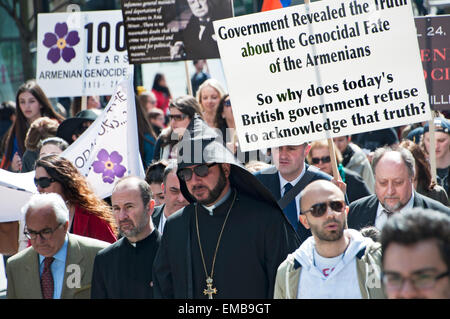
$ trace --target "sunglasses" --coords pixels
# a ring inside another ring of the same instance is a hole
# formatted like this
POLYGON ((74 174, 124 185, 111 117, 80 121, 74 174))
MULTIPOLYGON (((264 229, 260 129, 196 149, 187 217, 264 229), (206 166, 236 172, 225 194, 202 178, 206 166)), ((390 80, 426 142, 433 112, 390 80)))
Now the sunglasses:
POLYGON ((311 158, 312 165, 313 164, 319 164, 320 162, 325 163, 329 163, 331 161, 331 157, 329 156, 325 156, 320 158, 316 157, 311 158))
POLYGON ((42 177, 38 179, 34 178, 34 182, 36 186, 38 186, 42 188, 46 188, 50 186, 51 184, 52 183, 56 181, 54 178, 42 177))
POLYGON ((175 115, 169 115, 169 120, 180 121, 184 120, 187 116, 186 114, 177 114, 175 115))
POLYGON ((231 101, 230 100, 226 100, 224 103, 224 106, 229 107, 231 107, 231 101))
POLYGON ((213 163, 209 164, 205 164, 199 165, 193 168, 185 168, 178 170, 177 175, 180 179, 186 182, 191 180, 193 173, 193 172, 199 177, 206 177, 209 173, 209 167, 216 165, 218 163, 213 163))
POLYGON ((315 204, 311 206, 311 208, 303 212, 303 214, 305 214, 311 211, 311 215, 315 217, 320 217, 324 215, 327 211, 327 207, 329 206, 333 211, 340 212, 342 213, 345 209, 346 205, 344 201, 340 200, 331 200, 333 201, 329 201, 315 204))

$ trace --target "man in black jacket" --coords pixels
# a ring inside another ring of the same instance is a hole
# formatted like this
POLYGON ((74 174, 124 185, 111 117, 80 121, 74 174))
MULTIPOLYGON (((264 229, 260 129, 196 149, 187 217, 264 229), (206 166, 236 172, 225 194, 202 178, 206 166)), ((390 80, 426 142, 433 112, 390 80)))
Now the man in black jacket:
POLYGON ((413 186, 413 182, 415 171, 415 161, 413 155, 406 149, 399 147, 384 147, 376 150, 373 159, 372 164, 375 177, 375 194, 370 196, 365 197, 351 203, 348 218, 348 224, 349 228, 360 229, 366 226, 374 226, 381 230, 384 224, 392 214, 401 212, 413 207, 417 207, 428 208, 450 214, 449 208, 434 200, 421 195, 414 190, 413 186))
POLYGON ((299 222, 300 210, 300 191, 312 181, 320 179, 331 180, 331 176, 305 163, 305 159, 311 147, 308 143, 298 145, 290 145, 278 147, 272 149, 272 155, 274 166, 268 168, 255 173, 256 178, 271 192, 275 199, 279 200, 284 196, 294 187, 299 183, 304 182, 305 185, 298 190, 296 195, 288 205, 284 208, 284 212, 296 231, 302 241, 306 240, 311 235, 311 231, 307 229, 299 222), (305 176, 306 171, 310 172, 310 177, 307 182, 305 179, 309 176, 305 176), (292 214, 289 208, 292 204, 292 214))
POLYGON ((134 176, 128 176, 118 181, 113 190, 111 200, 114 216, 122 238, 113 244, 99 252, 95 258, 92 278, 91 299, 143 299, 153 298, 152 267, 155 256, 159 246, 161 237, 158 231, 154 226, 151 217, 154 207, 154 201, 151 197, 150 187, 146 181, 134 176))
POLYGON ((233 155, 218 139, 218 135, 199 117, 195 115, 180 143, 177 174, 180 181, 181 191, 190 204, 172 215, 167 219, 161 244, 153 266, 155 298, 206 298, 251 299, 272 298, 277 268, 290 252, 294 251, 299 244, 298 237, 278 206, 272 195, 258 182, 254 176, 239 164, 233 155))

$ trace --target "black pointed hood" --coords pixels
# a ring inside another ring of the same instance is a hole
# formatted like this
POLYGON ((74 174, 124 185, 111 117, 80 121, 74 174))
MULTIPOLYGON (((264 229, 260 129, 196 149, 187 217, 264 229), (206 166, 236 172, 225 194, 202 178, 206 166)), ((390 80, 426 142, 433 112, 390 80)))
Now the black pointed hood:
MULTIPOLYGON (((208 126, 197 114, 191 121, 182 139, 178 145, 178 170, 189 166, 207 163, 226 163, 231 164, 230 184, 240 192, 245 192, 250 196, 266 202, 272 206, 279 208, 275 199, 272 194, 268 191, 254 175, 247 170, 223 144, 221 140, 222 136, 214 129, 208 126)), ((191 203, 196 201, 190 194, 187 189, 185 182, 180 179, 180 188, 185 198, 191 203)))

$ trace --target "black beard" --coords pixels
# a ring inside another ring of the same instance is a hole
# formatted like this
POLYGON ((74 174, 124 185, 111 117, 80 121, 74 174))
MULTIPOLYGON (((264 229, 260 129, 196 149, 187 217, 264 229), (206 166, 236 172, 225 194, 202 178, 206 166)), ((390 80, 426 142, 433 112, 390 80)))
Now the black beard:
POLYGON ((199 201, 198 202, 203 205, 207 206, 215 202, 219 197, 225 188, 227 183, 226 179, 225 174, 220 164, 217 165, 220 165, 220 173, 218 181, 215 187, 210 191, 209 196, 205 200, 199 201))
MULTIPOLYGON (((347 226, 347 222, 345 219, 342 225, 338 220, 333 220, 329 222, 334 222, 338 223, 338 226, 343 226, 339 228, 334 232, 328 234, 318 228, 313 230, 315 233, 319 240, 325 241, 329 242, 336 241, 342 238, 344 231, 347 226)), ((326 223, 325 225, 322 226, 326 226, 326 223)))

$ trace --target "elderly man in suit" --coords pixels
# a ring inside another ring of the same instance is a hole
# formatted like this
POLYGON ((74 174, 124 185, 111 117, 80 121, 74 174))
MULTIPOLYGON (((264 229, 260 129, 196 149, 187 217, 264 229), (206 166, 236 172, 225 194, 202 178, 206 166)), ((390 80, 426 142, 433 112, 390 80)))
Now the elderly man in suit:
POLYGON ((434 200, 417 193, 414 189, 413 183, 415 171, 415 161, 413 156, 408 150, 401 147, 384 147, 377 149, 374 153, 372 164, 375 177, 375 194, 360 199, 351 203, 348 218, 348 227, 359 230, 367 226, 374 226, 380 230, 392 214, 401 212, 414 207, 428 208, 450 214, 450 209, 442 204, 434 200))
POLYGON ((35 194, 23 208, 26 223, 25 234, 30 240, 32 246, 9 258, 6 268, 8 281, 7 288, 7 299, 58 299, 89 298, 94 258, 97 252, 103 248, 107 247, 109 243, 68 233, 69 217, 69 211, 63 200, 57 193, 35 194))

